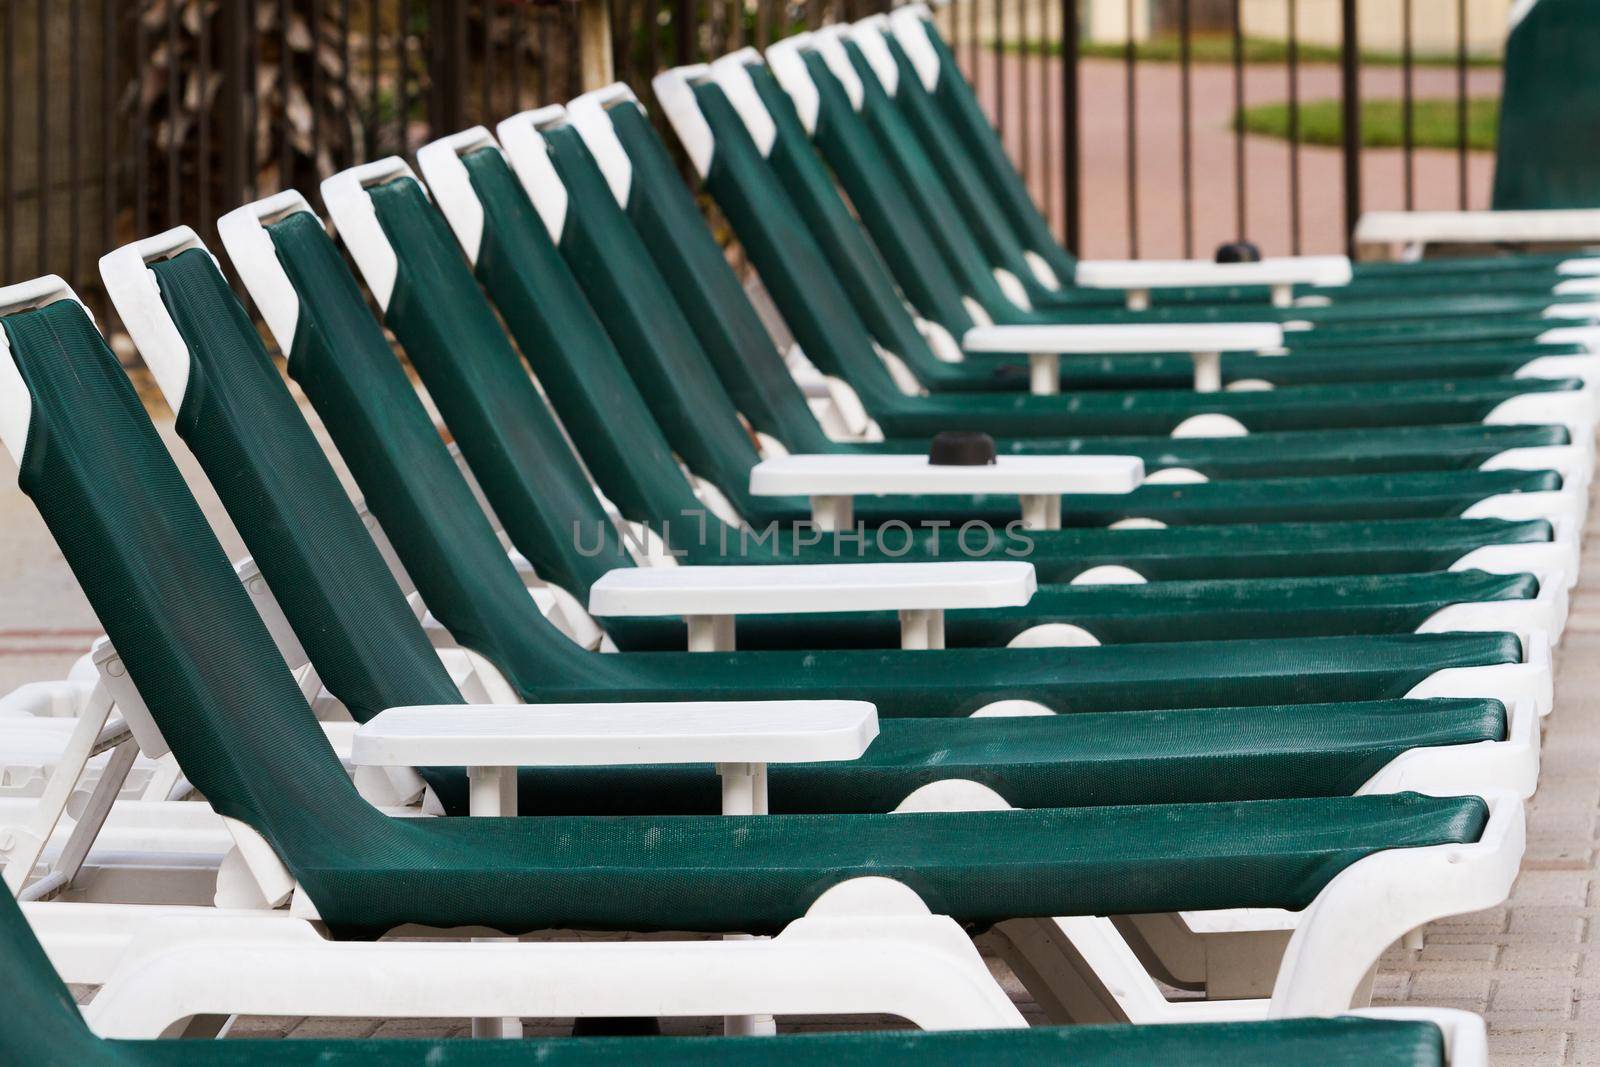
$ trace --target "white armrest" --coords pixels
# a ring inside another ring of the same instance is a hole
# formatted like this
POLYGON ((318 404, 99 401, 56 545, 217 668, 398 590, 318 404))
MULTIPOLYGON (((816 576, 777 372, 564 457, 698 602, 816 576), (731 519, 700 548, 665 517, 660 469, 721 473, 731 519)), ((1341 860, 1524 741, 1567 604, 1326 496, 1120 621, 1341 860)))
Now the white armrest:
POLYGON ((1534 211, 1488 211, 1370 212, 1362 216, 1354 232, 1357 243, 1390 243, 1413 244, 1444 243, 1554 243, 1600 242, 1600 208, 1534 211))
POLYGON ((1052 354, 1178 353, 1252 351, 1282 347, 1283 337, 1282 327, 1274 323, 1217 324, 1000 325, 976 327, 966 332, 961 345, 969 352, 1047 353, 1052 354))
POLYGON ((747 764, 849 760, 859 758, 878 733, 875 705, 864 701, 822 700, 596 704, 413 706, 386 710, 356 730, 351 759, 358 766, 439 766, 500 767, 605 766, 690 763, 747 764))
POLYGON ((802 454, 765 460, 751 469, 751 493, 762 496, 800 495, 833 496, 912 494, 941 495, 978 494, 1032 495, 1089 494, 1118 494, 1130 492, 1144 482, 1144 466, 1141 458, 1130 456, 999 456, 995 464, 982 466, 948 466, 932 464, 926 456, 802 454))
POLYGON ((1037 588, 1033 564, 1022 561, 955 561, 937 563, 799 564, 788 566, 684 566, 664 568, 622 568, 608 572, 590 588, 589 611, 595 616, 746 615, 856 611, 946 610, 1025 605, 1037 588))
POLYGON ((1325 286, 1346 286, 1352 279, 1351 262, 1345 256, 1306 256, 1300 257, 1267 258, 1257 262, 1223 263, 1201 260, 1079 261, 1073 277, 1079 287, 1103 289, 1199 288, 1233 286, 1271 286, 1303 284, 1325 286))

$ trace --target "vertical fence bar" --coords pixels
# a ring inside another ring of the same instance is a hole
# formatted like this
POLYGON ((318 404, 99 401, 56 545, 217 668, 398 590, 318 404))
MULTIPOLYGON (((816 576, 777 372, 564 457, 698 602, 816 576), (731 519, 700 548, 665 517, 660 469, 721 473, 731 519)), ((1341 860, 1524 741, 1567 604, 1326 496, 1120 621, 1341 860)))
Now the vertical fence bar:
POLYGON ((1062 129, 1064 245, 1074 257, 1080 254, 1081 244, 1079 134, 1079 30, 1076 0, 1061 0, 1062 26, 1062 129))
POLYGON ((69 73, 70 83, 68 88, 69 134, 68 152, 69 225, 68 277, 71 285, 78 286, 82 243, 81 217, 82 213, 81 164, 83 129, 81 90, 83 75, 81 64, 81 0, 69 0, 69 73))
MULTIPOLYGON (((115 246, 115 218, 117 202, 117 167, 115 149, 115 122, 117 34, 116 0, 102 0, 101 12, 102 48, 100 108, 102 117, 101 152, 103 163, 101 198, 101 248, 108 250, 115 246)), ((108 311, 108 306, 103 304, 102 309, 108 311)))
POLYGON ((135 23, 134 80, 140 91, 135 99, 132 119, 134 127, 134 173, 135 207, 134 224, 135 232, 141 237, 148 235, 148 116, 143 107, 142 97, 148 42, 145 24, 143 0, 138 0, 133 13, 135 23))
POLYGON ((991 48, 994 71, 994 93, 996 124, 1004 144, 1009 145, 1007 121, 1007 99, 1005 70, 1006 64, 1004 22, 1004 0, 989 0, 993 5, 993 29, 994 37, 991 48))
POLYGON ((323 68, 320 59, 323 23, 323 11, 322 0, 308 0, 307 18, 309 37, 310 85, 309 89, 310 159, 312 174, 319 185, 321 176, 322 125, 321 121, 324 104, 323 68))
POLYGON ((181 153, 179 143, 180 119, 182 108, 180 59, 178 45, 177 4, 169 4, 166 9, 165 36, 167 51, 167 88, 168 134, 166 147, 167 211, 163 226, 176 225, 182 211, 180 172, 181 153))
POLYGON ((1241 0, 1232 0, 1232 31, 1231 48, 1234 124, 1235 211, 1237 238, 1244 241, 1248 230, 1247 218, 1248 202, 1248 178, 1246 170, 1246 146, 1243 123, 1239 119, 1244 109, 1244 62, 1241 0))
POLYGON ((244 12, 238 4, 224 4, 219 9, 218 15, 221 38, 221 65, 223 77, 220 87, 220 110, 222 118, 223 156, 223 187, 230 204, 245 200, 246 139, 251 135, 245 124, 246 32, 244 12))
POLYGON ((674 10, 672 18, 676 51, 676 65, 683 66, 693 62, 696 49, 696 28, 694 14, 695 7, 693 0, 675 0, 674 10))
POLYGON ((287 188, 293 180, 291 155, 292 147, 292 137, 289 101, 293 77, 290 46, 290 0, 278 0, 279 57, 278 94, 279 98, 278 147, 278 168, 277 183, 280 188, 287 188))
MULTIPOLYGON (((581 56, 581 36, 577 11, 575 5, 563 5, 561 9, 565 25, 567 54, 574 57, 581 56)), ((581 62, 573 62, 568 64, 568 83, 564 95, 569 98, 579 95, 583 90, 581 62)))
POLYGON ((1289 167, 1290 246, 1292 255, 1300 255, 1302 250, 1301 147, 1299 76, 1298 0, 1287 0, 1288 6, 1288 62, 1289 167))
POLYGON ((975 89, 978 85, 981 50, 979 0, 969 0, 969 67, 975 89))
POLYGON ((378 136, 381 123, 381 76, 380 65, 381 21, 380 0, 370 0, 368 7, 368 70, 369 74, 368 97, 368 120, 364 128, 365 154, 368 159, 376 158, 379 153, 378 136))
MULTIPOLYGON (((523 89, 524 75, 524 61, 528 28, 526 14, 523 8, 517 6, 510 14, 510 72, 512 101, 508 114, 518 114, 524 107, 523 89)), ((619 56, 614 59, 620 69, 619 56)))
POLYGON ((1017 13, 1019 36, 1017 51, 1017 61, 1019 65, 1018 87, 1019 105, 1019 119, 1021 127, 1020 158, 1020 168, 1025 184, 1031 184, 1031 171, 1030 164, 1032 133, 1031 104, 1028 82, 1030 43, 1027 29, 1026 6, 1029 0, 1017 0, 1017 13))
POLYGON ((1415 209, 1415 147, 1414 108, 1415 104, 1414 69, 1415 65, 1413 15, 1413 0, 1404 0, 1401 10, 1403 21, 1402 38, 1402 133, 1404 189, 1404 206, 1407 211, 1415 209))
POLYGON ((1468 135, 1469 131, 1468 42, 1467 7, 1466 0, 1457 0, 1457 48, 1456 53, 1457 133, 1458 195, 1460 210, 1467 210, 1470 201, 1468 135))
POLYGON ((48 248, 51 200, 49 170, 49 76, 51 64, 45 60, 48 55, 49 4, 39 0, 37 8, 37 46, 39 53, 35 63, 37 75, 37 113, 36 136, 37 166, 36 196, 38 225, 37 242, 37 274, 45 274, 48 270, 48 248))
POLYGON ((1361 164, 1362 134, 1358 0, 1341 0, 1341 94, 1344 197, 1344 220, 1347 251, 1354 253, 1354 231, 1362 210, 1363 196, 1361 164))
POLYGON ((245 79, 248 120, 244 137, 246 153, 244 178, 248 185, 247 198, 254 199, 259 192, 260 152, 260 134, 265 124, 262 118, 261 65, 263 58, 258 30, 259 24, 257 0, 247 0, 245 25, 241 45, 247 64, 245 79))
POLYGON ((398 18, 396 52, 398 63, 398 98, 399 108, 397 116, 398 129, 397 133, 398 153, 402 155, 410 155, 410 136, 409 121, 412 104, 412 86, 410 54, 410 13, 404 0, 397 7, 398 18))
POLYGON ((199 91, 197 95, 197 164, 199 225, 203 234, 211 235, 214 221, 211 196, 212 174, 209 83, 211 62, 210 19, 203 6, 197 13, 197 67, 199 91))
POLYGON ((7 1, 0 16, 0 61, 4 61, 0 73, 0 144, 3 148, 4 181, 0 183, 0 201, 4 204, 3 232, 3 248, 0 252, 0 265, 7 285, 15 281, 16 227, 17 212, 15 171, 17 160, 15 145, 15 8, 7 1))
MULTIPOLYGON (((1053 226, 1060 217, 1058 202, 1058 184, 1054 162, 1059 158, 1059 102, 1049 75, 1052 14, 1052 5, 1041 3, 1041 27, 1040 96, 1044 102, 1043 135, 1041 154, 1043 160, 1045 213, 1048 222, 1053 226)), ((1059 62, 1065 62, 1064 57, 1058 55, 1059 62)), ((1059 47, 1059 34, 1054 39, 1059 47)))
POLYGON ((479 122, 491 124, 494 120, 494 109, 493 92, 494 70, 493 64, 494 48, 493 22, 494 14, 492 0, 482 0, 480 7, 482 22, 481 47, 482 52, 477 65, 480 72, 481 85, 479 122))
POLYGON ((338 165, 345 167, 353 165, 357 162, 353 132, 350 128, 351 117, 356 113, 352 91, 351 50, 351 17, 353 0, 341 0, 339 17, 340 95, 340 137, 344 151, 338 165))
POLYGON ((1134 28, 1135 0, 1125 0, 1125 25, 1124 64, 1126 121, 1125 125, 1126 191, 1128 218, 1127 226, 1129 258, 1139 259, 1138 172, 1137 52, 1134 28))
POLYGON ((1193 258, 1195 241, 1194 222, 1193 141, 1192 59, 1192 0, 1181 0, 1178 11, 1179 21, 1180 159, 1180 170, 1184 258, 1193 258))

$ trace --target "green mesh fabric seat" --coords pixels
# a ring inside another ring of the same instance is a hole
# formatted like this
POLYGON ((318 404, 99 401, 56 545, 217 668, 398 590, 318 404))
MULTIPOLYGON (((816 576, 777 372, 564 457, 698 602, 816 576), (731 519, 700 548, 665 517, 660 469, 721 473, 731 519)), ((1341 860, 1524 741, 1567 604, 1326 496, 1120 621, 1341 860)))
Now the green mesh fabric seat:
MULTIPOLYGON (((1156 409, 1221 412, 1233 416, 1253 431, 1460 422, 1482 419, 1497 403, 1524 392, 1569 391, 1580 387, 1575 380, 1478 378, 1313 385, 1269 391, 1197 395, 1179 391, 1081 392, 1049 397, 941 390, 941 382, 954 377, 982 380, 989 389, 1003 376, 1014 390, 1022 387, 1004 359, 940 361, 882 272, 880 260, 863 242, 816 159, 794 106, 768 70, 758 66, 747 69, 778 131, 765 157, 715 81, 691 86, 696 107, 717 135, 703 181, 735 231, 801 348, 817 367, 848 382, 888 436, 920 436, 951 428, 978 429, 999 435, 1163 433, 1178 425, 1155 415, 1156 409), (905 396, 875 355, 874 342, 901 359, 934 396, 905 396), (1101 421, 1118 403, 1126 407, 1112 422, 1101 421), (829 218, 820 219, 814 205, 826 203, 829 218), (1454 411, 1432 408, 1441 400, 1454 411)), ((819 147, 843 127, 851 145, 875 151, 880 138, 869 129, 847 130, 857 116, 819 55, 806 54, 824 103, 815 128, 819 147)), ((957 337, 973 324, 961 285, 952 285, 931 318, 957 337)), ((1382 338, 1416 340, 1416 334, 1400 321, 1369 326, 1319 343, 1326 345, 1362 344, 1382 338)), ((608 112, 635 161, 644 137, 618 106, 608 112)), ((876 185, 866 179, 867 193, 847 186, 863 220, 871 216, 864 199, 876 185)), ((1505 331, 1506 321, 1460 326, 1465 331, 1505 331)), ((1319 333, 1293 334, 1294 344, 1319 333)), ((940 226, 937 233, 954 233, 958 226, 940 226)), ((904 211, 903 197, 886 196, 904 211)), ((1218 316, 1185 315, 1190 322, 1218 316)), ((919 262, 934 254, 924 248, 919 262)))
MULTIPOLYGON (((751 79, 757 100, 775 122, 774 136, 764 153, 811 229, 857 310, 878 341, 907 361, 927 387, 936 391, 1014 391, 1026 388, 1025 368, 1019 359, 973 354, 961 365, 934 359, 922 335, 906 317, 904 301, 957 337, 976 324, 961 280, 940 261, 934 235, 892 174, 862 175, 858 167, 847 171, 860 179, 852 199, 866 206, 877 248, 867 239, 857 215, 845 206, 832 179, 811 147, 790 99, 753 53, 741 53, 719 63, 719 77, 751 79), (898 266, 892 277, 884 257, 898 266)), ((1411 340, 1402 359, 1391 350, 1366 344, 1372 336, 1361 330, 1315 331, 1290 337, 1293 348, 1318 354, 1316 359, 1299 360, 1240 353, 1224 354, 1223 380, 1256 379, 1279 385, 1511 374, 1537 355, 1578 354, 1580 346, 1518 342, 1535 323, 1524 320, 1512 331, 1504 321, 1491 328, 1475 325, 1476 340, 1459 337, 1450 342, 1411 340)), ((1120 356, 1098 360, 1065 360, 1060 384, 1067 390, 1102 388, 1189 388, 1193 380, 1190 361, 1166 356, 1120 356)), ((824 123, 818 135, 842 141, 838 151, 873 152, 873 146, 855 144, 867 131, 824 123)), ((707 108, 705 117, 719 142, 740 120, 723 107, 707 108)), ((1015 321, 1039 320, 1011 306, 1005 317, 1015 321)), ((1185 305, 1181 318, 1193 319, 1207 309, 1185 305)), ((982 274, 981 282, 993 288, 993 276, 982 274)), ((734 171, 723 180, 740 180, 743 173, 734 171)), ((1077 290, 1085 300, 1095 291, 1077 290)), ((1101 297, 1120 300, 1120 293, 1101 297)))
MULTIPOLYGON (((476 269, 541 377, 564 421, 579 420, 578 445, 609 495, 624 502, 634 499, 615 482, 628 476, 652 486, 671 474, 616 473, 616 465, 640 464, 644 452, 674 453, 726 496, 740 515, 754 524, 803 522, 811 512, 805 500, 761 498, 747 491, 750 471, 759 458, 731 397, 720 385, 706 348, 723 347, 722 364, 738 363, 744 350, 771 361, 777 358, 660 145, 635 105, 624 102, 602 117, 628 126, 630 159, 636 161, 626 213, 617 205, 575 127, 548 129, 545 140, 566 188, 559 249, 594 309, 576 295, 555 258, 549 237, 496 150, 480 149, 464 160, 487 219, 476 269), (615 375, 597 387, 599 359, 624 365, 650 402, 621 409, 626 388, 615 375), (632 435, 635 439, 609 455, 590 455, 594 435, 632 435), (654 416, 665 434, 643 441, 641 424, 654 416), (692 263, 673 251, 701 243, 692 263), (594 317, 603 322, 613 344, 596 337, 594 317), (577 365, 548 374, 545 367, 564 359, 577 365), (574 399, 573 387, 590 395, 574 399)), ((1380 517, 1410 518, 1455 516, 1489 494, 1559 489, 1561 479, 1546 472, 1420 472, 1395 476, 1149 486, 1115 497, 1066 497, 1063 508, 1067 524, 1104 525, 1129 517, 1149 517, 1171 524, 1380 517)), ((399 256, 419 255, 440 228, 419 192, 398 182, 377 190, 373 200, 399 256)), ((857 515, 864 521, 983 518, 1003 523, 1019 516, 1016 501, 861 500, 857 515)), ((694 504, 676 500, 624 514, 657 525, 694 504)), ((883 375, 867 344, 867 360, 883 375)))
MULTIPOLYGON (((441 479, 387 451, 365 459, 372 437, 343 448, 367 493, 431 611, 464 644, 481 652, 530 700, 669 699, 679 694, 818 696, 873 689, 883 715, 964 715, 1004 694, 1068 710, 1109 710, 1397 698, 1439 667, 1520 660, 1520 643, 1511 635, 1430 635, 1285 641, 1262 647, 1243 643, 1165 643, 1137 656, 1117 647, 1047 651, 971 649, 932 653, 889 651, 594 654, 571 643, 540 615, 488 526, 475 511, 429 507, 420 497, 441 479), (386 515, 382 501, 409 496, 400 511, 386 515)), ((449 279, 473 286, 461 261, 416 287, 417 260, 403 259, 387 317, 407 349, 468 458, 481 470, 479 481, 516 544, 546 579, 580 591, 608 568, 630 563, 544 407, 512 387, 521 369, 486 307, 450 299, 449 279), (498 388, 468 391, 435 376, 434 367, 461 351, 473 351, 469 375, 499 374, 498 388), (607 533, 594 555, 578 549, 572 524, 607 533), (491 361, 495 336, 509 360, 491 361), (430 343, 428 330, 451 345, 430 343)), ((208 256, 194 249, 154 265, 164 302, 196 358, 177 425, 223 496, 258 561, 285 601, 317 594, 306 563, 343 539, 341 532, 311 533, 316 517, 344 508, 343 491, 325 468, 247 320, 208 256), (249 451, 280 448, 284 454, 249 460, 249 451), (296 559, 279 573, 266 569, 280 556, 296 559)), ((327 376, 356 357, 348 346, 330 344, 313 360, 309 340, 326 327, 313 317, 297 335, 291 361, 311 396, 324 392, 336 403, 374 388, 327 376)), ((351 421, 393 427, 402 411, 400 378, 388 402, 351 421)))
MULTIPOLYGON (((1582 0, 1541 0, 1513 30, 1508 42, 1493 204, 1499 210, 1595 206, 1600 198, 1593 161, 1578 139, 1570 138, 1575 112, 1597 110, 1589 95, 1597 81, 1583 74, 1594 70, 1594 10, 1582 0)), ((1010 162, 948 46, 930 21, 921 24, 938 64, 931 94, 971 161, 988 184, 1017 237, 1063 281, 1071 281, 1077 263, 1057 242, 1010 162)), ((1520 276, 1544 282, 1568 255, 1542 254, 1434 260, 1411 263, 1356 263, 1351 296, 1373 291, 1392 292, 1395 285, 1445 289, 1497 288, 1520 276)))
MULTIPOLYGON (((1487 806, 1477 798, 1429 798, 1412 794, 1242 803, 876 816, 404 819, 387 817, 358 796, 116 360, 79 305, 64 300, 2 321, 32 411, 18 479, 49 527, 187 778, 219 813, 252 827, 277 854, 336 936, 374 935, 408 922, 444 927, 480 924, 508 932, 560 927, 635 930, 771 931, 791 922, 828 886, 864 873, 900 879, 938 912, 975 924, 1015 916, 1091 915, 1247 906, 1301 908, 1339 871, 1378 850, 1475 841, 1487 821, 1487 806)), ((202 375, 194 377, 179 409, 187 423, 212 415, 202 375)), ((742 685, 761 669, 749 661, 742 685)))
MULTIPOLYGON (((1490 700, 1435 700, 1299 707, 1230 708, 1191 712, 1129 712, 1017 720, 885 719, 878 739, 861 762, 773 768, 773 809, 794 812, 889 812, 916 788, 957 773, 990 786, 1021 805, 1041 807, 1137 803, 1146 790, 1162 801, 1209 801, 1351 794, 1396 756, 1411 749, 1501 740, 1508 731, 1504 707, 1490 700)), ((338 482, 252 332, 230 333, 228 323, 244 321, 208 259, 198 250, 157 268, 194 354, 180 433, 190 441, 281 602, 325 686, 361 721, 388 707, 462 701, 351 507, 338 500, 338 482), (240 413, 271 428, 263 433, 237 421, 240 413)), ((306 289, 288 367, 325 412, 335 440, 408 557, 417 561, 415 514, 452 517, 457 557, 492 574, 506 565, 496 540, 405 378, 365 311, 351 319, 324 311, 335 285, 306 289), (360 375, 361 354, 370 352, 391 374, 360 375), (344 406, 353 395, 368 402, 362 409, 344 406)), ((520 778, 523 810, 552 814, 690 814, 716 811, 721 800, 716 776, 708 765, 610 770, 524 771, 520 778)), ((466 781, 459 769, 431 768, 423 774, 448 811, 466 811, 466 781)), ((474 625, 455 597, 438 594, 439 614, 454 625, 474 625)), ((442 580, 434 568, 417 568, 418 579, 431 604, 442 580)))
POLYGON ((823 1067, 970 1062, 978 1058, 1030 1065, 1069 1062, 1090 1067, 1123 1067, 1160 1060, 1229 1067, 1301 1062, 1421 1067, 1446 1064, 1440 1028, 1430 1023, 1351 1017, 1175 1026, 1100 1026, 936 1033, 895 1031, 732 1039, 573 1038, 535 1041, 443 1040, 105 1040, 93 1035, 13 899, 0 894, 0 986, 9 1008, 0 1026, 0 1045, 15 1064, 73 1064, 79 1067, 324 1067, 399 1067, 424 1063, 438 1067, 504 1067, 534 1063, 554 1067, 624 1067, 641 1061, 666 1065, 741 1064, 755 1054, 767 1062, 823 1067))

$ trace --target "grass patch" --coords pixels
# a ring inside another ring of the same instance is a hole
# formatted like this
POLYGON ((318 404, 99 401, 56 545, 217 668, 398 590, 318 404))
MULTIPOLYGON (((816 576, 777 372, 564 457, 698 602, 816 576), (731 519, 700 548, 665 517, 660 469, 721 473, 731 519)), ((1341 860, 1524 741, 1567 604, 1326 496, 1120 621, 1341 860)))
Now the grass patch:
MULTIPOLYGON (((1420 148, 1453 149, 1459 147, 1458 108, 1455 99, 1421 99, 1413 103, 1413 143, 1420 148)), ((1377 148, 1401 147, 1404 143, 1402 122, 1403 102, 1392 98, 1362 101, 1362 145, 1377 148)), ((1336 100, 1303 101, 1299 108, 1299 132, 1302 143, 1335 146, 1342 144, 1343 133, 1340 103, 1336 100)), ((1249 107, 1235 115, 1233 129, 1243 128, 1246 132, 1288 140, 1289 136, 1289 108, 1286 102, 1249 107)), ((1474 98, 1468 100, 1467 148, 1477 150, 1494 150, 1500 102, 1495 98, 1474 98)))
MULTIPOLYGON (((1232 35, 1207 33, 1192 35, 1190 52, 1193 63, 1232 63, 1232 35)), ((1243 42, 1243 61, 1249 64, 1285 64, 1290 51, 1286 42, 1268 38, 1245 38, 1243 42)), ((1180 40, 1174 36, 1159 36, 1135 45, 1135 59, 1146 62, 1175 63, 1180 59, 1180 40)), ((1298 48, 1299 62, 1311 64, 1340 62, 1341 51, 1338 47, 1303 43, 1298 48)), ((1084 58, 1123 59, 1126 54, 1125 45, 1118 43, 1082 42, 1078 53, 1084 58)), ((1362 64, 1373 66, 1401 66, 1403 57, 1397 53, 1371 51, 1362 53, 1362 64)), ((1418 54, 1413 57, 1415 65, 1421 67, 1454 67, 1457 58, 1451 54, 1418 54)), ((1031 54, 1060 55, 1059 41, 1032 41, 1025 46, 1031 54)), ((1469 55, 1468 66, 1496 69, 1502 65, 1501 57, 1492 55, 1469 55)), ((1020 51, 1022 46, 1014 42, 1006 47, 1008 51, 1020 51)))

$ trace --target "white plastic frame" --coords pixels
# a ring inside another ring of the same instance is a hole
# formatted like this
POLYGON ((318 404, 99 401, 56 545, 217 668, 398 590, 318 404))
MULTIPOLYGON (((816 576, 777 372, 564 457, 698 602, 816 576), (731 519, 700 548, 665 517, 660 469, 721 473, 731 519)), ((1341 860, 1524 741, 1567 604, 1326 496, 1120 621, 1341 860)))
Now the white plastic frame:
POLYGON ((418 149, 416 156, 418 170, 425 180, 434 200, 449 223, 469 263, 475 267, 481 250, 485 213, 461 157, 476 150, 488 148, 500 151, 499 144, 485 127, 480 125, 435 140, 418 149))
POLYGON ((314 215, 308 202, 298 191, 291 189, 237 208, 222 216, 217 223, 220 240, 282 352, 287 353, 292 350, 299 313, 299 297, 277 259, 276 251, 264 225, 300 211, 314 215))
MULTIPOLYGON (((397 256, 382 229, 367 191, 370 187, 405 178, 417 179, 410 166, 397 155, 350 168, 323 180, 320 188, 329 219, 360 270, 369 290, 383 312, 387 310, 398 272, 397 256)), ((417 182, 427 196, 426 188, 417 182)))
MULTIPOLYGON (((32 397, 12 356, 8 335, 0 328, 0 443, 19 466, 26 446, 31 419, 32 397)), ((68 284, 57 275, 48 275, 0 288, 0 318, 21 312, 36 309, 61 300, 70 300, 82 306, 92 322, 92 314, 68 284)))
POLYGON ((559 243, 565 224, 569 196, 564 183, 549 157, 541 130, 562 126, 567 120, 567 110, 559 104, 522 112, 501 121, 496 127, 496 135, 515 173, 546 226, 553 241, 559 243))

